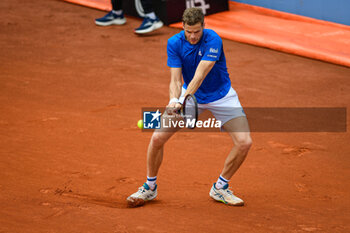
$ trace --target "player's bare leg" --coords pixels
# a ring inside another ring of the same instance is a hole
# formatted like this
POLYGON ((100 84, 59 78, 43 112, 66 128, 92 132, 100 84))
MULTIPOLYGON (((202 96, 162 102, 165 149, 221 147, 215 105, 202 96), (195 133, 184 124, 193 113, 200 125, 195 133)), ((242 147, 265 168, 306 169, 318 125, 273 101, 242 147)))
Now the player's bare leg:
MULTIPOLYGON (((160 167, 163 160, 163 149, 165 144, 171 137, 173 135, 179 130, 179 128, 175 128, 171 127, 172 128, 163 128, 155 130, 150 141, 147 153, 147 176, 149 177, 153 177, 157 176, 160 167)), ((166 113, 162 116, 162 120, 164 118, 176 121, 183 119, 178 117, 171 116, 166 113)))
POLYGON ((241 165, 245 159, 252 144, 252 140, 250 136, 249 127, 246 117, 238 117, 227 122, 223 127, 225 131, 229 133, 234 143, 234 145, 232 149, 228 155, 225 162, 223 170, 221 174, 224 177, 229 180, 235 173, 241 165))
POLYGON ((163 159, 163 151, 165 143, 166 143, 175 132, 175 131, 168 132, 156 131, 155 131, 152 136, 151 140, 149 144, 147 155, 147 176, 152 177, 157 176, 160 167, 163 159))
POLYGON ((216 184, 214 184, 210 192, 210 196, 214 199, 225 203, 231 205, 244 205, 243 200, 233 195, 232 191, 228 189, 228 185, 227 183, 229 180, 235 173, 241 165, 245 159, 252 144, 252 140, 250 136, 249 127, 246 117, 239 117, 229 121, 223 126, 224 130, 229 133, 234 143, 234 147, 232 148, 225 161, 223 170, 217 183, 221 182, 221 188, 216 184))
MULTIPOLYGON (((173 128, 168 129, 159 129, 154 132, 150 141, 147 153, 147 178, 152 177, 156 177, 158 173, 160 167, 163 160, 163 149, 165 144, 170 138, 178 130, 173 128)), ((153 190, 146 182, 144 185, 139 188, 138 192, 131 195, 127 198, 128 206, 131 207, 135 207, 144 205, 146 201, 153 200, 157 195, 157 188, 156 184, 153 190)))

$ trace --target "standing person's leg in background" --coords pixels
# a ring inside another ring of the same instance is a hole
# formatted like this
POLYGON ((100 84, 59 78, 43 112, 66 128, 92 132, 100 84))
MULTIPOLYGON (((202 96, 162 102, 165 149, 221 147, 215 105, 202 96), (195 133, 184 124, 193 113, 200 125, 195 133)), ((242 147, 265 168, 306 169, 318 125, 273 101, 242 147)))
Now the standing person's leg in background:
POLYGON ((139 34, 143 34, 151 32, 160 28, 163 26, 163 22, 157 17, 154 11, 154 7, 152 1, 153 0, 141 0, 141 3, 144 10, 145 15, 144 19, 142 23, 139 27, 135 29, 135 33, 139 34))
POLYGON ((111 11, 103 17, 96 19, 95 20, 96 25, 102 26, 117 25, 122 25, 126 23, 126 18, 125 20, 124 14, 122 8, 122 0, 111 0, 112 10, 113 11, 111 11))

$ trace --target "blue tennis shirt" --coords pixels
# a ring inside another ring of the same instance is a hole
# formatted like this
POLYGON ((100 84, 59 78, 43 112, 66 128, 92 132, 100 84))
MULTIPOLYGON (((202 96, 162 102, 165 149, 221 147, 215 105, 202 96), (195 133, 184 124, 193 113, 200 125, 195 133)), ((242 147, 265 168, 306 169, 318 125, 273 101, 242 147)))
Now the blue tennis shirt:
POLYGON ((168 39, 167 50, 168 57, 167 62, 167 66, 174 68, 182 68, 182 73, 184 81, 183 87, 186 89, 193 78, 198 65, 201 60, 216 61, 216 62, 212 69, 205 78, 198 90, 196 91, 195 96, 197 99, 198 103, 204 104, 212 102, 222 98, 227 94, 231 87, 231 83, 227 69, 225 56, 224 54, 222 40, 217 33, 209 29, 204 29, 202 37, 198 43, 194 45, 191 44, 186 40, 184 30, 168 39))

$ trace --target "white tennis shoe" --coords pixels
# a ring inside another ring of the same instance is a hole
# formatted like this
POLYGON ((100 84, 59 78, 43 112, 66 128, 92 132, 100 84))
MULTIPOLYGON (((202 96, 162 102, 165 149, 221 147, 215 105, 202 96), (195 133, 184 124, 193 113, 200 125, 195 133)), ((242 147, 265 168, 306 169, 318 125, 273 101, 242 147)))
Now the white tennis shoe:
POLYGON ((127 200, 129 207, 135 207, 144 205, 146 201, 150 201, 156 198, 157 194, 157 185, 156 185, 154 190, 151 190, 147 183, 144 183, 143 186, 139 187, 138 191, 134 193, 127 198, 127 200))
POLYGON ((228 205, 238 206, 242 206, 244 205, 244 201, 241 199, 235 196, 232 191, 228 188, 228 184, 227 184, 221 189, 216 189, 215 184, 216 183, 214 183, 209 193, 210 197, 217 201, 222 202, 228 205))

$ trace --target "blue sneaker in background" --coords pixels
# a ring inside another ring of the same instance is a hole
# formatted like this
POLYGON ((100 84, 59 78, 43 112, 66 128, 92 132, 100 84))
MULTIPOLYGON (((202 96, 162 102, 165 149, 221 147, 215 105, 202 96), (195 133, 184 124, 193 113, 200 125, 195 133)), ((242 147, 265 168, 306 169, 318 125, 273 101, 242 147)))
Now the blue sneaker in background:
POLYGON ((163 23, 157 16, 156 19, 152 19, 148 17, 145 17, 140 27, 135 29, 135 31, 134 32, 138 34, 143 34, 151 32, 160 28, 163 26, 163 23))
POLYGON ((112 11, 111 11, 103 17, 96 19, 95 20, 95 24, 101 26, 108 26, 113 24, 117 25, 121 25, 126 23, 126 20, 123 13, 121 14, 116 14, 112 11))

